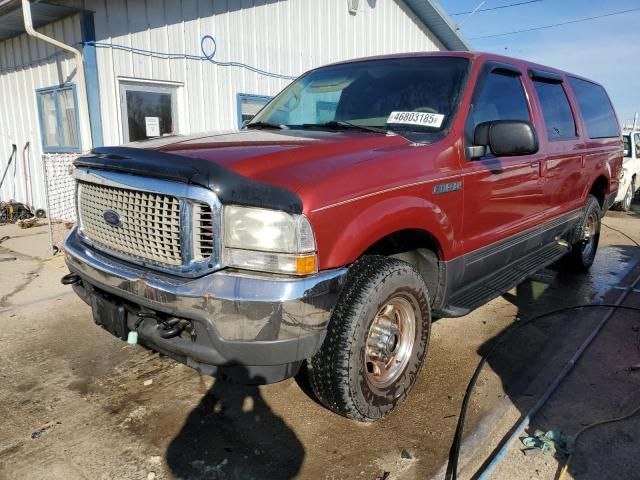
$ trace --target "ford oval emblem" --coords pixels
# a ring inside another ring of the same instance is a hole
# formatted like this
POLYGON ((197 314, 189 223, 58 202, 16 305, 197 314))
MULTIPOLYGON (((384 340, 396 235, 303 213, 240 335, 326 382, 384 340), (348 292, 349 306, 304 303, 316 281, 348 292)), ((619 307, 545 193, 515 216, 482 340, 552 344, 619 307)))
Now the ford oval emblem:
POLYGON ((121 220, 120 215, 116 212, 112 210, 108 210, 103 213, 103 217, 105 221, 105 222, 114 227, 120 226, 121 224, 121 220))

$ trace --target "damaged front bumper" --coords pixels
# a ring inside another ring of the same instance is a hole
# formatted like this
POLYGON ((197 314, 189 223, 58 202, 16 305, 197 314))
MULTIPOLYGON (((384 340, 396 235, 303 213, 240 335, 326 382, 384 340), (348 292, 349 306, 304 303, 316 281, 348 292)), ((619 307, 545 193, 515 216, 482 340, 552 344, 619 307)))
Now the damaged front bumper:
POLYGON ((299 278, 223 270, 195 279, 170 276, 126 263, 104 254, 83 243, 74 228, 65 242, 65 259, 70 272, 79 276, 80 281, 73 285, 74 290, 87 304, 92 305, 92 296, 98 295, 105 296, 115 302, 189 321, 194 327, 195 335, 182 335, 167 339, 162 337, 158 322, 152 318, 139 318, 127 308, 126 321, 128 329, 137 331, 140 343, 208 374, 236 377, 247 383, 270 383, 295 375, 302 361, 315 353, 323 342, 331 312, 336 303, 346 275, 346 268, 324 271, 312 276, 299 278))

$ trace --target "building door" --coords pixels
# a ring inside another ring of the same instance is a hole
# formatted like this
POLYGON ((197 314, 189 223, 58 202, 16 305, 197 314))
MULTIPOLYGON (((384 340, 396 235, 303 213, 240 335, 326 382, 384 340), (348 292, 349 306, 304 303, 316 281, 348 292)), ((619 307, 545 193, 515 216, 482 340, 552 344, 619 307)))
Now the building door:
POLYGON ((178 134, 177 103, 176 87, 149 83, 139 83, 120 81, 120 101, 122 120, 123 143, 163 136, 178 134))

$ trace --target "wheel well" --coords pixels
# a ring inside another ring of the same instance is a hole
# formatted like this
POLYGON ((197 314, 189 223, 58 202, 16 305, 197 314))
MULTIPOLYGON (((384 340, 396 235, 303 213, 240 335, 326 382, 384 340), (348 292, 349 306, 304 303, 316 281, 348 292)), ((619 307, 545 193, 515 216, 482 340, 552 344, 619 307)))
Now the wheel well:
POLYGON ((608 182, 605 176, 601 176, 596 179, 589 193, 595 197, 598 201, 601 208, 604 206, 604 202, 606 193, 608 186, 608 182))
POLYGON ((427 286, 431 303, 437 298, 439 291, 441 270, 438 260, 442 258, 440 246, 436 239, 426 231, 417 229, 408 229, 395 232, 382 238, 368 248, 363 255, 381 255, 396 258, 407 262, 414 266, 424 279, 427 286))

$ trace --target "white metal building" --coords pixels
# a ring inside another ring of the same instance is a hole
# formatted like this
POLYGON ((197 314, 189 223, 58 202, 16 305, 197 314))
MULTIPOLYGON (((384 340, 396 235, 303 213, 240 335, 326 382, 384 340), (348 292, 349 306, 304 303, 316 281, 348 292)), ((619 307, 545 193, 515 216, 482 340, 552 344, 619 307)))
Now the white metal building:
POLYGON ((158 135, 236 128, 294 77, 311 68, 339 60, 386 53, 469 48, 434 0, 109 0, 34 1, 29 5, 35 30, 81 51, 83 64, 79 75, 74 55, 26 33, 21 0, 0 0, 0 177, 15 143, 17 152, 0 192, 0 200, 14 199, 44 208, 45 192, 42 163, 43 155, 86 151, 93 146, 113 145, 158 135), (86 84, 86 102, 82 92, 86 84))

